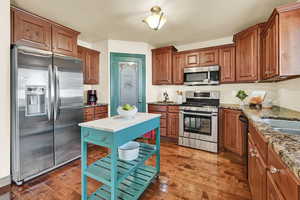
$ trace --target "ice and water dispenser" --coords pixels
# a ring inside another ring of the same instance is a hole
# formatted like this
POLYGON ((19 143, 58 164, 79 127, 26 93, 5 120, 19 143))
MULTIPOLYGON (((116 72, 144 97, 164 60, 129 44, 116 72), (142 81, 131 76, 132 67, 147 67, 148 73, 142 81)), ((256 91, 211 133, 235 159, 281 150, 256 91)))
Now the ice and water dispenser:
POLYGON ((25 91, 26 101, 26 116, 34 116, 45 115, 46 113, 46 87, 42 86, 27 86, 25 91))

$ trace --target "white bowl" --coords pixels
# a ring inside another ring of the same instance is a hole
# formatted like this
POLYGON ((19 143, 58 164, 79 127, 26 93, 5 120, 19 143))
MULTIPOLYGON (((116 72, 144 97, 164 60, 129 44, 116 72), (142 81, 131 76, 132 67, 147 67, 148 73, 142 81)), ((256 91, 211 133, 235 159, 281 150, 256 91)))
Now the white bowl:
POLYGON ((133 109, 128 111, 125 110, 124 111, 120 105, 117 110, 118 114, 122 117, 129 119, 134 117, 138 110, 137 109, 134 105, 133 107, 134 107, 133 109))
POLYGON ((138 142, 134 142, 132 141, 123 145, 118 148, 119 159, 127 161, 131 161, 137 159, 139 154, 139 150, 140 144, 138 142))

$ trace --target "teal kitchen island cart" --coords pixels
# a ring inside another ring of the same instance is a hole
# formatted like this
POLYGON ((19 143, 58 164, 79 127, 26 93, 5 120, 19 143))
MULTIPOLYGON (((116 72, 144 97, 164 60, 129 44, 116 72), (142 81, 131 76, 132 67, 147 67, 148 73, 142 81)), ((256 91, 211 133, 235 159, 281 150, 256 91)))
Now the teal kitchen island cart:
POLYGON ((82 174, 82 200, 115 200, 119 199, 126 200, 137 200, 155 177, 159 175, 160 169, 160 114, 138 113, 131 119, 127 119, 117 116, 79 124, 81 127, 81 140, 82 156, 81 160, 82 174), (156 130, 156 144, 152 145, 144 143, 140 143, 139 155, 138 158, 132 161, 126 161, 118 159, 118 147, 128 142, 140 137, 151 130, 156 130), (111 153, 107 156, 87 166, 87 144, 90 143, 109 148, 111 153), (87 193, 87 177, 89 177, 103 183, 103 185, 99 189, 89 196, 87 193), (149 166, 145 165, 145 161, 149 158, 156 153, 156 167, 149 166))

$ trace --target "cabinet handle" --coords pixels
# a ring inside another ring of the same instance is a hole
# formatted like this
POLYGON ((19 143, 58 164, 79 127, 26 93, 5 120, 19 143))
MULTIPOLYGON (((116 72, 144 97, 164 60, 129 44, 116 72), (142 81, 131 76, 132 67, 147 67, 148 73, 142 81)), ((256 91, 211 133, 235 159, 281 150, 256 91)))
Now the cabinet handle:
POLYGON ((280 171, 281 170, 276 168, 272 166, 270 168, 270 172, 273 174, 279 173, 280 171))

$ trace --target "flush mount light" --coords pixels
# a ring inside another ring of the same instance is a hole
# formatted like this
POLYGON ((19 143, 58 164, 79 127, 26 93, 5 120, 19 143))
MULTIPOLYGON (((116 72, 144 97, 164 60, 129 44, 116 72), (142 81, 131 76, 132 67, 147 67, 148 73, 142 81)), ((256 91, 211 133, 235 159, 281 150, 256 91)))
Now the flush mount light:
POLYGON ((161 8, 159 6, 155 6, 153 7, 152 7, 150 11, 151 11, 151 15, 149 16, 145 19, 142 21, 145 23, 152 29, 154 30, 158 30, 164 25, 166 21, 166 17, 162 11, 161 13, 161 8))

